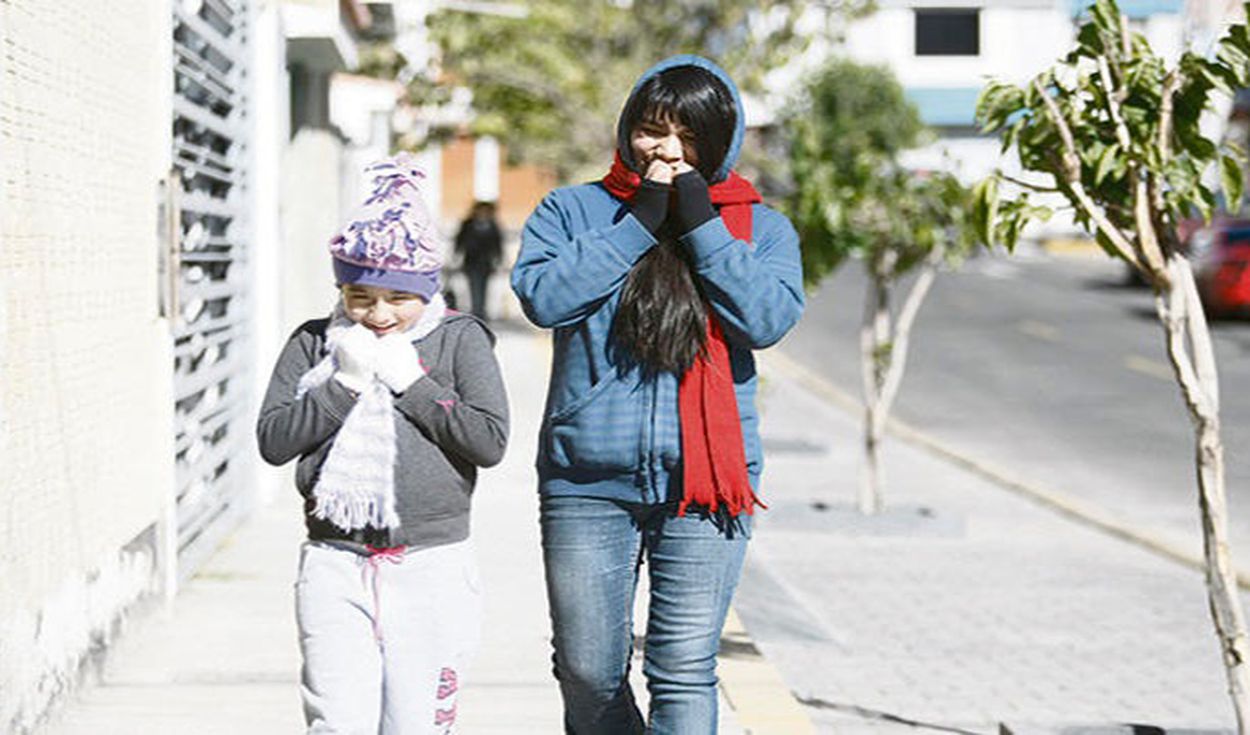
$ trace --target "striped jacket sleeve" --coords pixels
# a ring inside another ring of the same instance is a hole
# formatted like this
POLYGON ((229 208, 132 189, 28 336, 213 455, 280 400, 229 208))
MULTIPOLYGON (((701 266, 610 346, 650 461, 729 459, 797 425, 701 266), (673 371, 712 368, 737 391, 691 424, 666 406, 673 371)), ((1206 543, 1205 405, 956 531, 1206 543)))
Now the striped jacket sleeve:
POLYGON ((657 241, 631 213, 606 227, 571 236, 563 209, 559 190, 545 197, 528 220, 522 232, 521 249, 511 277, 511 284, 528 318, 536 325, 546 328, 563 327, 582 320, 622 286, 631 268, 657 241))
POLYGON ((797 322, 804 308, 803 281, 798 236, 788 219, 768 207, 758 206, 754 209, 754 245, 735 239, 720 217, 710 220, 684 236, 682 240, 692 253, 696 270, 705 292, 724 328, 728 339, 742 347, 757 349, 768 347, 780 340, 797 322))

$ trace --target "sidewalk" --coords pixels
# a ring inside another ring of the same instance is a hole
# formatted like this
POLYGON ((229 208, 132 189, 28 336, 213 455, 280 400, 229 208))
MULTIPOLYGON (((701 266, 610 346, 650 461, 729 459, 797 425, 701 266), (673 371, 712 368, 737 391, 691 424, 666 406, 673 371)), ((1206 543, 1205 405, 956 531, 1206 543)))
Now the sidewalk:
MULTIPOLYGON (((1012 733, 1120 733, 1129 722, 1191 733, 1231 732, 1233 720, 1199 573, 1064 517, 919 446, 891 437, 883 453, 888 512, 866 521, 852 510, 860 454, 858 417, 835 405, 832 394, 775 351, 761 358, 760 406, 767 463, 764 488, 769 509, 760 514, 735 606, 751 635, 731 621, 721 645, 722 733, 795 735, 819 733, 914 733, 920 729, 990 734, 1004 724, 1012 733), (787 688, 808 704, 797 707, 787 688)), ((169 612, 136 621, 112 651, 97 685, 85 687, 46 730, 49 735, 294 733, 302 730, 291 588, 302 530, 294 491, 258 512, 180 593, 169 612)), ((461 701, 460 733, 543 734, 561 732, 559 697, 551 675, 532 462, 547 370, 547 343, 539 333, 514 325, 501 325, 498 355, 508 382, 515 420, 508 455, 501 466, 483 473, 475 503, 474 528, 487 594, 485 641, 461 701)))
POLYGON ((835 406, 838 390, 775 351, 761 357, 761 413, 766 455, 765 492, 771 508, 761 515, 735 604, 758 646, 808 707, 818 732, 858 733, 958 732, 994 734, 1002 724, 1015 733, 1128 733, 1127 722, 1162 728, 1151 732, 1232 733, 1234 719, 1200 574, 1172 560, 1084 525, 1013 493, 949 459, 892 436, 885 443, 883 457, 887 511, 869 520, 854 511, 861 451, 859 415, 835 406))
MULTIPOLYGON (((303 727, 298 688, 299 659, 293 611, 292 588, 303 527, 294 489, 251 518, 179 593, 170 611, 136 620, 108 656, 98 684, 86 686, 56 714, 47 735, 145 735, 152 733, 187 735, 300 733, 303 727)), ((479 552, 487 604, 483 648, 470 673, 460 706, 459 733, 546 734, 562 732, 560 699, 550 672, 549 626, 541 568, 533 460, 549 362, 546 338, 527 328, 507 323, 500 325, 497 352, 508 385, 513 414, 513 433, 504 463, 482 474, 475 500, 473 536, 479 552)), ((730 674, 721 689, 731 693, 754 721, 781 723, 752 729, 751 733, 798 733, 811 731, 797 706, 742 632, 726 631, 731 644, 723 669, 730 674)), ((733 706, 722 696, 722 734, 745 733, 733 706)), ((635 691, 645 699, 639 661, 635 661, 635 691)), ((638 609, 636 630, 644 630, 645 609, 638 609)))

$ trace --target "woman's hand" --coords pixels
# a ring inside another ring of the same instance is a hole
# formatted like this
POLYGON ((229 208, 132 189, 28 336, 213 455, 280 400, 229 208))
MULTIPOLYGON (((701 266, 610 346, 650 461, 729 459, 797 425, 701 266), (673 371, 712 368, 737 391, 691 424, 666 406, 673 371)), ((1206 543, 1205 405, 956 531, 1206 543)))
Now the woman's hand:
POLYGON ((694 170, 692 166, 683 159, 678 159, 674 161, 668 161, 657 158, 649 163, 644 179, 663 184, 672 184, 675 177, 694 170))
POLYGON ((640 184, 631 201, 631 211, 643 226, 653 235, 657 234, 669 211, 669 201, 672 190, 671 181, 674 175, 672 167, 663 161, 655 159, 648 168, 647 175, 640 184))
MULTIPOLYGON (((675 170, 675 166, 664 160, 658 158, 651 161, 648 167, 644 179, 661 184, 670 185, 677 172, 675 170)), ((683 163, 678 160, 678 164, 683 163)))
POLYGON ((685 171, 675 176, 673 183, 676 193, 676 200, 670 215, 675 221, 678 233, 685 235, 717 216, 716 211, 711 202, 708 183, 698 171, 688 166, 685 171))

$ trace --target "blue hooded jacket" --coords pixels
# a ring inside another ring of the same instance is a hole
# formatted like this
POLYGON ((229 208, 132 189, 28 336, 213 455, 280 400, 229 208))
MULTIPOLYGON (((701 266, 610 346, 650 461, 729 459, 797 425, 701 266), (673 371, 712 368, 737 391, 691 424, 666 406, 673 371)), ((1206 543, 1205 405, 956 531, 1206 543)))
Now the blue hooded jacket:
MULTIPOLYGON (((624 284, 632 267, 658 241, 600 181, 555 189, 540 203, 523 228, 520 253, 510 279, 528 318, 538 326, 553 329, 553 362, 537 460, 542 494, 592 496, 653 505, 682 497, 678 378, 668 372, 648 377, 639 367, 622 362, 609 337, 624 284)), ((750 482, 758 493, 763 461, 754 399, 757 381, 752 350, 774 345, 797 322, 804 304, 798 237, 786 217, 763 204, 754 204, 752 242, 736 241, 718 216, 678 239, 692 253, 696 277, 723 327, 728 344, 750 482)), ((713 72, 731 91, 737 111, 735 129, 728 152, 711 184, 724 179, 738 158, 746 125, 738 88, 716 64, 697 56, 673 56, 648 70, 634 87, 631 97, 647 79, 673 66, 695 65, 713 72)))

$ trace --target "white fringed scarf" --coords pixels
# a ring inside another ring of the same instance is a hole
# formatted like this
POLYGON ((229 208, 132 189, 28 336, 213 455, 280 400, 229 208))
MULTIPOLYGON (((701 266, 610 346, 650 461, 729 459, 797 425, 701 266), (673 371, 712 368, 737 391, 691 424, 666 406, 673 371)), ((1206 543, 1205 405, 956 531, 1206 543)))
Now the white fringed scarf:
MULTIPOLYGON (((397 449, 392 396, 388 387, 375 376, 366 390, 362 392, 340 428, 320 469, 319 479, 313 489, 315 504, 313 515, 348 532, 371 526, 380 529, 394 529, 401 525, 395 506, 394 467, 397 449)), ((340 302, 331 315, 323 359, 300 378, 295 398, 332 378, 338 367, 333 355, 336 344, 346 331, 355 325, 346 315, 340 302)), ((403 334, 412 343, 429 334, 440 324, 446 314, 446 304, 441 294, 435 294, 414 326, 403 334)))

